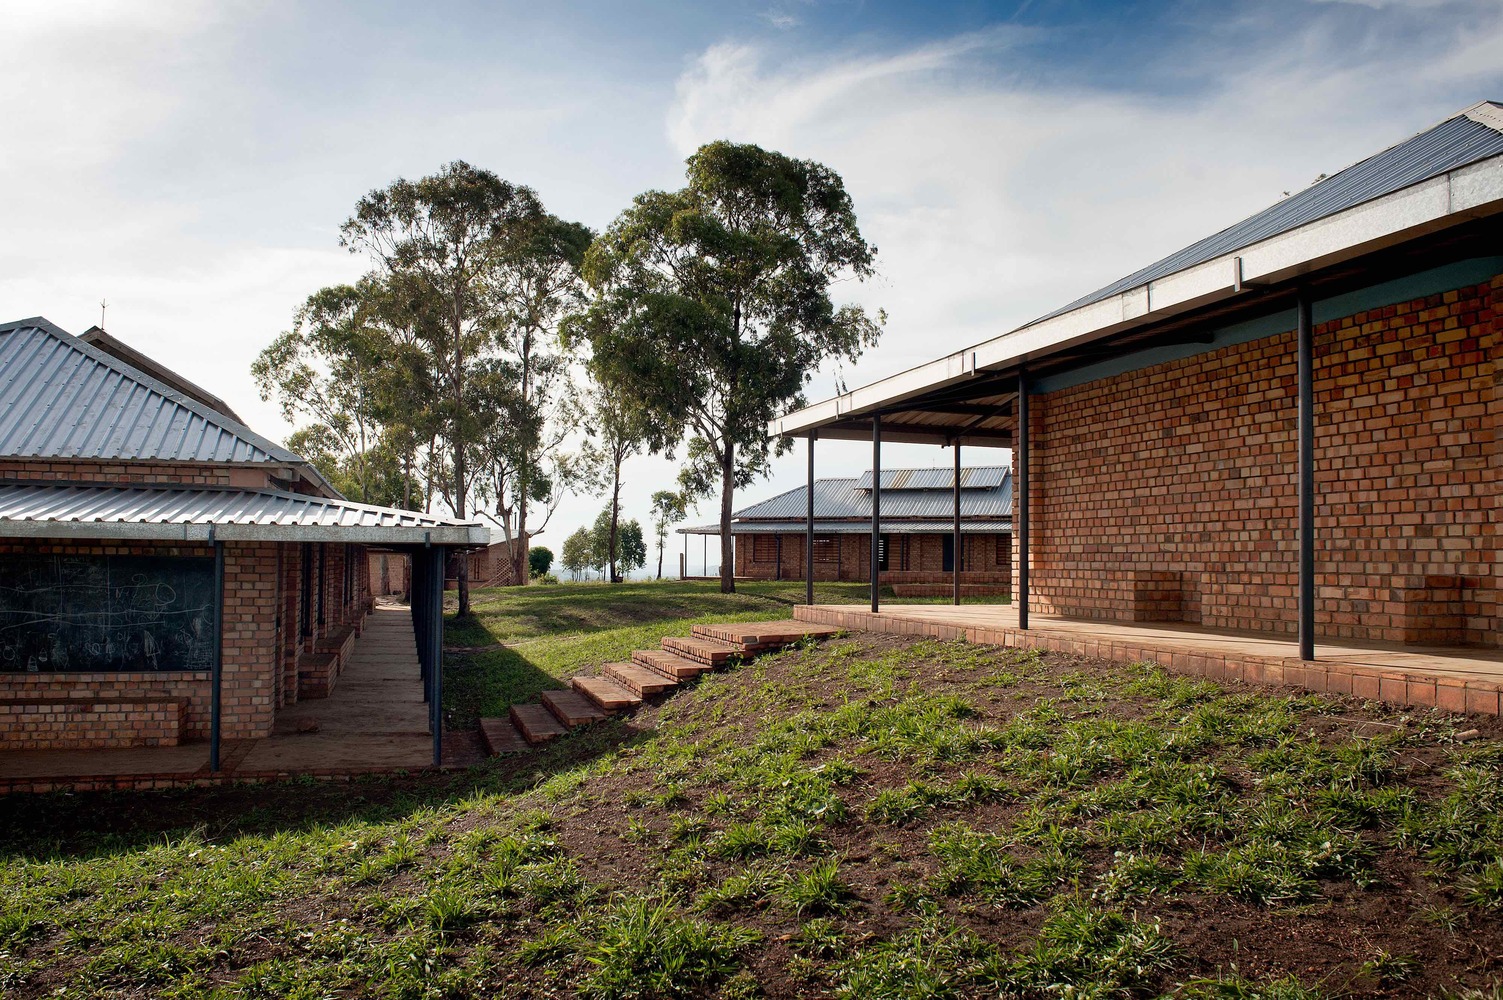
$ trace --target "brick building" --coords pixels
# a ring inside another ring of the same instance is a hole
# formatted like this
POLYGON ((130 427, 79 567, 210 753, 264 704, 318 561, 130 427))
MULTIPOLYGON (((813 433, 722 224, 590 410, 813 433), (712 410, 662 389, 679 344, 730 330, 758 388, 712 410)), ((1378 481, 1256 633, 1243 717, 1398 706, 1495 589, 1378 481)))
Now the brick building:
POLYGON ((1298 637, 1301 657, 1312 659, 1315 640, 1498 647, 1500 353, 1503 344, 1503 105, 1484 102, 1013 332, 775 420, 769 432, 810 439, 829 439, 904 440, 959 448, 971 443, 1012 446, 1017 496, 1013 576, 1021 626, 1030 609, 1078 618, 1196 623, 1222 630, 1298 637))
POLYGON ((169 745, 185 741, 268 736, 279 708, 330 693, 371 604, 367 549, 403 554, 413 567, 415 627, 425 680, 436 685, 443 552, 487 542, 487 530, 447 519, 347 502, 305 461, 245 427, 215 398, 98 330, 79 339, 38 318, 0 325, 0 759, 5 750, 169 745))
MULTIPOLYGON (((884 501, 878 545, 879 579, 901 597, 948 593, 957 570, 965 594, 1006 594, 1010 588, 1012 493, 1010 469, 994 466, 962 469, 959 492, 963 519, 957 566, 952 504, 955 478, 952 469, 883 470, 881 484, 884 501)), ((814 485, 813 579, 821 581, 870 581, 872 473, 868 471, 859 478, 819 478, 814 485)), ((750 579, 797 579, 805 577, 808 486, 803 486, 734 512, 735 576, 750 579)), ((719 535, 718 524, 680 529, 683 535, 719 535)))

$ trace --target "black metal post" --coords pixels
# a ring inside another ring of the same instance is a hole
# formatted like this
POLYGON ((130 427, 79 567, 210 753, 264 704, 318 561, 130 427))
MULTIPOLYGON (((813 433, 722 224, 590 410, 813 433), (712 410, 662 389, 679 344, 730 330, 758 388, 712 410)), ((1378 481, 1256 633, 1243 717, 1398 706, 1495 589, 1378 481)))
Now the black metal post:
POLYGON ((957 606, 961 604, 961 567, 960 554, 962 549, 961 530, 961 439, 957 436, 954 443, 953 518, 953 556, 952 560, 953 580, 953 603, 957 606))
POLYGON ((1298 369, 1298 632, 1300 659, 1314 660, 1315 622, 1314 477, 1314 449, 1312 312, 1310 299, 1302 293, 1298 302, 1297 359, 1298 369))
POLYGON ((214 585, 213 614, 214 640, 211 667, 210 771, 218 773, 221 769, 222 692, 224 611, 224 544, 214 536, 214 529, 211 525, 210 534, 214 552, 214 585))
POLYGON ((1028 380, 1026 370, 1019 370, 1016 410, 1016 438, 1014 445, 1016 453, 1017 480, 1014 486, 1015 524, 1017 537, 1019 563, 1017 596, 1019 628, 1026 630, 1029 626, 1029 563, 1030 559, 1028 521, 1029 477, 1029 423, 1028 380))
MULTIPOLYGON (((436 546, 432 551, 433 580, 430 587, 431 592, 430 647, 432 696, 430 702, 431 727, 433 736, 433 765, 439 768, 442 764, 443 703, 442 692, 442 667, 444 564, 445 549, 436 546)), ((467 558, 462 552, 460 558, 467 558)))
POLYGON ((880 565, 880 525, 881 463, 880 458, 881 436, 881 414, 873 414, 872 518, 871 525, 870 580, 870 607, 873 614, 879 610, 880 565))
POLYGON ((425 549, 421 552, 415 551, 410 556, 410 607, 413 620, 414 634, 422 681, 424 703, 430 702, 430 678, 429 649, 426 640, 428 622, 427 605, 429 598, 428 582, 429 568, 425 549))
POLYGON ((806 562, 806 605, 814 605, 814 541, 815 507, 814 502, 815 480, 815 449, 816 433, 811 431, 808 437, 805 558, 806 562))

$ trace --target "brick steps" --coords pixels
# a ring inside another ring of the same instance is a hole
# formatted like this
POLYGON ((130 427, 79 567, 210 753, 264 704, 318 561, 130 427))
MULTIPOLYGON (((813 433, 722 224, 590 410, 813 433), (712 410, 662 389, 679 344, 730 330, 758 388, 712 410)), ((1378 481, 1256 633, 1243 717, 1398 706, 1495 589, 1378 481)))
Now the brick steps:
POLYGON ((571 679, 573 688, 591 700, 602 709, 609 712, 614 712, 638 707, 642 702, 642 698, 635 693, 604 677, 590 676, 576 676, 571 679))
POLYGON ((681 684, 715 668, 768 651, 782 648, 809 639, 823 639, 838 632, 839 628, 793 620, 692 627, 690 636, 664 638, 659 649, 633 651, 631 662, 603 663, 597 675, 573 676, 570 689, 547 690, 540 697, 540 702, 511 705, 507 718, 481 719, 482 739, 492 755, 514 753, 554 740, 573 729, 640 706, 644 700, 673 691, 681 684))
POLYGON ((632 653, 632 662, 659 673, 668 678, 677 681, 688 680, 714 668, 708 665, 665 650, 637 650, 632 653))
POLYGON ((534 745, 545 743, 565 734, 567 730, 557 717, 542 704, 529 703, 511 705, 509 712, 510 718, 527 743, 534 745))
POLYGON ((692 636, 686 637, 672 637, 663 639, 661 645, 664 650, 711 667, 723 666, 734 658, 742 658, 750 651, 744 647, 716 639, 692 636))
POLYGON ((642 698, 652 697, 677 686, 678 682, 646 667, 633 663, 618 662, 602 665, 601 674, 621 686, 642 698))
POLYGON ((800 642, 807 638, 825 639, 840 631, 834 627, 792 619, 777 621, 704 625, 696 625, 691 628, 691 636, 736 646, 743 652, 764 651, 771 648, 781 648, 800 642))
POLYGON ((510 719, 486 718, 479 720, 482 739, 490 756, 496 756, 521 752, 527 749, 528 745, 522 734, 510 719))
POLYGON ((592 700, 571 688, 562 690, 550 690, 542 693, 541 702, 565 727, 572 728, 597 722, 609 717, 611 713, 604 710, 592 700))

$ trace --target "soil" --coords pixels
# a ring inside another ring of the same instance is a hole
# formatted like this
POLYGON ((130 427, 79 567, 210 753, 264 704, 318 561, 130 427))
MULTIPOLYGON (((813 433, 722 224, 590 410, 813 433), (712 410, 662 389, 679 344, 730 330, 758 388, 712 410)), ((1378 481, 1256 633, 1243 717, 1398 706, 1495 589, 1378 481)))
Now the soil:
MULTIPOLYGON (((1318 901, 1290 907, 1264 907, 1175 889, 1130 906, 1138 920, 1157 923, 1178 948, 1178 960, 1158 988, 1235 971, 1251 979, 1290 974, 1333 995, 1356 998, 1433 997, 1462 986, 1488 990, 1503 977, 1503 921, 1464 903, 1455 888, 1431 876, 1415 853, 1376 835, 1380 884, 1363 890, 1348 881, 1323 883, 1318 901), (1381 982, 1362 964, 1381 952, 1417 958, 1418 966, 1404 982, 1381 982), (1448 932, 1420 916, 1438 906, 1466 914, 1463 928, 1448 932)), ((0 800, 0 851, 28 851, 28 836, 42 823, 62 855, 94 853, 105 830, 114 846, 159 842, 163 834, 199 826, 211 840, 358 818, 397 818, 419 807, 454 802, 477 790, 526 789, 551 775, 628 746, 656 728, 664 708, 649 704, 623 723, 598 726, 539 753, 491 760, 470 771, 340 784, 259 785, 170 792, 29 797, 0 800)), ((880 789, 905 785, 913 775, 907 764, 861 757, 862 774, 845 792, 853 819, 825 830, 857 899, 848 911, 833 918, 854 942, 897 934, 914 923, 883 900, 895 880, 916 884, 936 869, 926 835, 937 824, 960 818, 978 830, 1001 829, 1026 802, 937 811, 902 827, 861 820, 862 808, 880 789)), ((589 882, 614 891, 648 893, 658 885, 658 849, 675 815, 703 815, 708 788, 686 788, 687 800, 668 808, 629 805, 660 786, 653 772, 619 770, 596 776, 555 806, 553 836, 589 882), (621 836, 633 820, 653 830, 652 841, 630 845, 621 836)), ((910 667, 928 692, 961 694, 980 711, 979 723, 1004 724, 1042 698, 1060 698, 1064 675, 1122 676, 1118 663, 1062 654, 1044 654, 1047 675, 978 696, 973 675, 948 676, 916 655, 910 667)), ((827 986, 790 973, 799 919, 775 906, 716 911, 707 916, 760 930, 764 943, 747 952, 748 965, 766 997, 817 997, 827 986)), ((1440 716, 1414 717, 1356 701, 1334 699, 1337 712, 1302 714, 1301 729, 1332 741, 1413 727, 1440 716)), ((1044 907, 1010 911, 947 898, 944 910, 955 923, 1011 951, 1028 945, 1047 913, 1044 907)), ((838 676, 811 682, 806 660, 789 656, 766 660, 758 685, 798 682, 816 703, 838 707, 849 693, 838 676)), ((1437 740, 1406 750, 1407 784, 1422 801, 1448 792, 1446 748, 1437 740)), ((724 701, 690 701, 674 707, 674 727, 710 724, 742 746, 754 741, 767 719, 711 716, 724 701)), ((568 978, 557 969, 516 966, 494 969, 500 996, 569 995, 568 978)), ((362 920, 357 899, 335 897, 287 903, 291 920, 362 920)), ((55 965, 27 996, 42 996, 69 980, 69 971, 89 956, 59 951, 55 965)), ((262 941, 239 948, 226 962, 233 969, 287 950, 281 943, 262 941)), ((501 926, 492 939, 511 945, 548 927, 548 918, 536 913, 523 927, 501 926)), ((1141 718, 1152 706, 1145 701, 1119 697, 1098 706, 1110 718, 1141 718)), ((863 656, 914 645, 915 639, 864 636, 858 642, 863 656)), ((1495 718, 1462 719, 1458 729, 1478 729, 1481 742, 1503 739, 1503 724, 1495 718)), ((737 864, 709 861, 707 882, 714 885, 742 867, 737 864)), ((1112 859, 1097 851, 1087 867, 1099 871, 1112 859)), ((498 821, 478 814, 459 827, 498 821)), ((1250 784, 1251 774, 1232 774, 1233 782, 1250 784)), ((1227 690, 1263 690, 1229 683, 1227 690)))

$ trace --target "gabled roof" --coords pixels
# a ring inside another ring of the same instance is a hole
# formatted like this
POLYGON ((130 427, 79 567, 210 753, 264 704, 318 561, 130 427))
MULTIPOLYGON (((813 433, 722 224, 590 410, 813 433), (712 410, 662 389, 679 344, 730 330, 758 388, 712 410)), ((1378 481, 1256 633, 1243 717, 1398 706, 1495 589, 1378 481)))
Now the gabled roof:
POLYGON ((54 483, 0 482, 0 537, 124 538, 178 541, 310 541, 380 544, 487 545, 491 532, 483 526, 426 514, 276 490, 168 484, 139 486, 82 486, 54 483))
MULTIPOLYGON (((928 490, 953 491, 954 471, 950 468, 925 468, 921 469, 883 469, 881 479, 881 485, 885 498, 887 491, 928 490)), ((985 467, 969 467, 961 469, 961 490, 994 489, 1004 484, 1011 471, 1006 466, 989 466, 985 467)), ((856 481, 855 488, 868 491, 872 488, 872 473, 868 469, 856 481)))
MULTIPOLYGON (((885 528, 888 522, 930 522, 944 527, 953 523, 952 469, 883 470, 882 517, 885 528), (889 487, 889 481, 927 484, 914 487, 889 487), (943 481, 944 487, 929 485, 943 481)), ((961 517, 991 526, 977 530, 1010 530, 1013 501, 1010 469, 998 466, 962 469, 961 517), (971 488, 970 482, 989 484, 971 488)), ((814 491, 816 531, 838 531, 837 522, 871 520, 871 474, 869 470, 861 478, 816 478, 814 491)), ((765 531, 769 525, 794 525, 779 530, 802 531, 807 511, 807 487, 802 486, 738 510, 733 513, 733 533, 765 531)), ((718 524, 679 529, 681 534, 718 533, 718 524)))
POLYGON ((230 463, 265 463, 306 466, 302 458, 256 433, 225 413, 219 412, 112 355, 69 334, 40 317, 0 325, 0 457, 230 463))
POLYGON ((244 420, 221 399, 159 362, 111 335, 96 325, 79 336, 79 340, 104 352, 147 374, 193 400, 242 424, 244 420))

